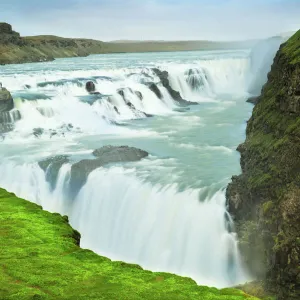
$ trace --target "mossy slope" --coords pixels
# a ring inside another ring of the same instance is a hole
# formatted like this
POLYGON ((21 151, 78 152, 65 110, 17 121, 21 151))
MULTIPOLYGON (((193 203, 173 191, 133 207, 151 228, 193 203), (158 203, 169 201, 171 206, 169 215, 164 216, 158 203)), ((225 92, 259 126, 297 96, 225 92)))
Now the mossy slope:
POLYGON ((234 215, 237 222, 242 251, 255 275, 265 280, 265 287, 279 295, 279 299, 300 299, 300 167, 300 30, 283 45, 282 45, 275 58, 267 83, 264 87, 247 126, 247 135, 245 143, 239 146, 241 158, 242 175, 234 177, 227 190, 227 195, 230 212, 234 215))
POLYGON ((88 299, 176 299, 228 300, 257 299, 249 296, 241 291, 233 289, 227 289, 219 290, 212 288, 197 286, 193 280, 166 273, 155 273, 143 270, 139 266, 126 264, 122 262, 113 262, 90 251, 82 249, 78 246, 80 235, 70 227, 66 217, 46 212, 36 205, 27 201, 20 199, 4 190, 0 189, 0 287, 0 299, 88 299))

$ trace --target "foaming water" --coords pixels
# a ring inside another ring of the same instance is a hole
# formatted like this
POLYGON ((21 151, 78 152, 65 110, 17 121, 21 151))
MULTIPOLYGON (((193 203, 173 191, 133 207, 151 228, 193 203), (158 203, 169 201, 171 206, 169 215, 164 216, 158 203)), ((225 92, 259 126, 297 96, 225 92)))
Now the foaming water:
POLYGON ((247 277, 240 260, 235 234, 227 230, 234 227, 225 207, 225 196, 223 191, 217 191, 209 197, 206 189, 178 191, 176 185, 160 186, 141 181, 136 178, 134 170, 127 170, 117 167, 109 169, 98 169, 91 173, 85 185, 74 200, 68 199, 67 193, 70 174, 70 165, 66 164, 60 169, 54 191, 46 181, 44 172, 35 164, 29 164, 17 165, 13 163, 6 163, 1 165, 0 185, 14 191, 20 196, 31 200, 41 205, 47 210, 69 215, 71 224, 82 233, 81 246, 93 250, 114 260, 121 260, 138 264, 147 269, 155 271, 166 271, 193 278, 200 284, 219 287, 232 286, 245 281, 247 277))
MULTIPOLYGON (((129 120, 140 119, 155 115, 171 115, 180 108, 181 104, 175 101, 164 87, 159 78, 153 70, 155 63, 146 61, 144 67, 130 66, 123 68, 109 68, 109 62, 104 65, 102 60, 98 70, 91 62, 99 63, 98 57, 87 61, 82 70, 64 70, 64 60, 51 63, 38 64, 35 70, 31 65, 26 65, 27 72, 22 72, 15 67, 15 74, 10 70, 5 72, 1 82, 13 93, 16 106, 20 112, 21 120, 15 126, 15 132, 24 137, 33 134, 36 128, 41 128, 46 131, 52 129, 55 135, 59 133, 68 134, 76 134, 80 133, 89 134, 109 134, 122 133, 123 129, 117 128, 116 124, 129 120), (85 85, 88 80, 94 82, 98 94, 90 95, 85 89, 85 85), (149 87, 154 85, 154 89, 149 87)), ((196 103, 209 102, 217 102, 222 95, 227 94, 240 96, 247 94, 247 72, 249 72, 249 60, 247 51, 242 51, 236 56, 226 53, 217 53, 213 56, 201 53, 198 60, 177 63, 164 61, 159 69, 168 71, 171 88, 180 93, 185 100, 196 103)), ((47 135, 52 137, 51 133, 47 135)))
POLYGON ((268 62, 260 60, 260 46, 256 50, 167 53, 100 55, 83 58, 61 59, 48 63, 5 66, 0 66, 3 75, 0 81, 14 94, 15 110, 3 116, 11 131, 0 135, 0 151, 3 158, 0 164, 0 186, 42 206, 47 210, 69 216, 71 224, 82 233, 81 245, 109 258, 140 264, 144 268, 155 271, 166 271, 193 278, 200 284, 221 287, 233 286, 250 280, 240 258, 233 223, 226 209, 224 190, 232 175, 240 173, 239 156, 234 149, 243 141, 246 123, 253 107, 244 101, 253 93, 261 88, 266 78, 255 81, 258 73, 266 74, 276 45, 272 44, 267 52, 268 62), (90 174, 86 183, 73 200, 70 196, 71 163, 87 158, 91 159, 93 150, 107 144, 134 146, 150 152, 149 158, 139 162, 97 169, 90 174), (45 158, 56 155, 69 155, 70 162, 60 166, 55 183, 46 181, 52 176, 49 168, 44 172, 37 163, 45 158), (160 71, 167 71, 170 86, 189 102, 175 100, 169 93, 167 81, 158 77, 158 72, 152 69, 159 66, 160 71), (87 81, 94 81, 97 94, 90 94, 84 89, 87 81))

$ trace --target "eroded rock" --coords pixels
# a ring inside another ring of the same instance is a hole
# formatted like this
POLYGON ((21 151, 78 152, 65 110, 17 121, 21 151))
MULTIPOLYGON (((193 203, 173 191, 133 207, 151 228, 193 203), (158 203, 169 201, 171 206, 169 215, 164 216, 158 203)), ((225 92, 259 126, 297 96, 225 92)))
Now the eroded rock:
POLYGON ((59 156, 50 157, 43 160, 38 163, 40 167, 45 173, 46 179, 49 183, 52 189, 54 190, 56 185, 59 172, 61 168, 64 164, 69 163, 69 157, 65 155, 57 155, 59 156))
POLYGON ((259 97, 252 97, 248 98, 246 102, 250 103, 254 105, 256 105, 259 101, 259 97))
POLYGON ((85 159, 78 162, 72 165, 71 171, 70 186, 70 192, 72 197, 75 197, 83 185, 85 184, 90 173, 96 169, 105 165, 115 163, 121 163, 138 161, 148 156, 148 152, 142 150, 137 148, 125 146, 105 146, 94 151, 93 150, 93 155, 97 158, 93 159, 85 159))
POLYGON ((9 91, 5 88, 0 88, 0 113, 7 112, 13 109, 14 108, 14 104, 13 99, 9 91))
MULTIPOLYGON (((175 90, 171 87, 169 79, 169 75, 167 71, 162 71, 156 68, 153 68, 152 71, 158 76, 163 87, 166 88, 171 97, 176 101, 177 101, 178 104, 183 106, 195 104, 195 103, 183 99, 179 92, 175 90)), ((159 99, 162 99, 162 95, 161 98, 159 99)))

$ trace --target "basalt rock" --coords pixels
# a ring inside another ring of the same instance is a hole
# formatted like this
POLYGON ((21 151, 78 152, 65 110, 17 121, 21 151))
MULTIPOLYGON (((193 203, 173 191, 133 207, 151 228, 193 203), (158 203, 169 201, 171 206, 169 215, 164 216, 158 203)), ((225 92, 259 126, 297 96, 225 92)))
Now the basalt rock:
MULTIPOLYGON (((167 71, 162 71, 156 68, 153 68, 152 71, 158 76, 163 87, 165 87, 168 92, 173 99, 180 105, 184 105, 183 106, 187 105, 196 104, 194 103, 183 99, 179 92, 175 90, 171 87, 169 79, 169 75, 167 71)), ((162 96, 158 98, 162 99, 162 96)), ((159 92, 161 95, 160 91, 159 92)))
POLYGON ((136 96, 141 100, 143 100, 143 96, 141 92, 139 91, 135 91, 136 96))
POLYGON ((158 97, 156 98, 162 99, 163 97, 163 96, 161 92, 155 83, 151 82, 152 83, 147 83, 147 85, 152 92, 158 97))
POLYGON ((86 81, 86 85, 85 87, 87 92, 90 93, 94 93, 96 90, 95 83, 92 81, 88 81, 87 83, 86 81))
POLYGON ((228 208, 236 221, 241 250, 250 270, 256 278, 264 280, 265 289, 275 293, 280 300, 300 299, 300 203, 300 122, 300 98, 299 94, 300 78, 300 30, 288 42, 282 45, 276 56, 268 77, 268 81, 263 90, 258 102, 254 108, 252 116, 247 124, 246 141, 237 148, 241 154, 241 162, 242 174, 233 178, 227 189, 228 208))
POLYGON ((249 98, 248 98, 246 102, 250 103, 254 105, 256 105, 258 103, 259 99, 259 97, 251 97, 249 98))
POLYGON ((45 172, 47 182, 48 181, 49 182, 52 189, 55 189, 56 184, 58 176, 60 170, 63 165, 69 162, 69 160, 68 156, 63 155, 59 155, 57 156, 51 157, 41 161, 38 163, 41 169, 45 172))
POLYGON ((93 155, 97 158, 93 159, 85 159, 78 162, 72 165, 71 171, 70 186, 70 194, 73 199, 77 194, 83 185, 85 184, 90 173, 96 169, 109 164, 131 162, 138 161, 150 155, 145 151, 133 147, 123 146, 105 146, 94 151, 93 150, 93 155))
POLYGON ((13 99, 10 93, 7 89, 3 88, 0 88, 0 113, 7 112, 13 109, 14 108, 14 104, 13 99))
POLYGON ((14 111, 5 112, 1 112, 0 115, 0 123, 3 124, 11 124, 21 119, 21 114, 19 110, 12 110, 14 111))
POLYGON ((133 103, 132 104, 128 98, 128 93, 132 94, 132 95, 134 94, 140 98, 141 101, 142 99, 142 94, 140 92, 134 91, 130 88, 122 88, 118 90, 117 91, 117 92, 123 99, 126 105, 130 108, 135 111, 139 111, 136 108, 133 103))
POLYGON ((189 69, 189 70, 185 72, 186 80, 186 81, 193 90, 200 90, 204 85, 204 81, 203 76, 207 79, 205 74, 202 72, 204 71, 194 68, 193 69, 189 69))

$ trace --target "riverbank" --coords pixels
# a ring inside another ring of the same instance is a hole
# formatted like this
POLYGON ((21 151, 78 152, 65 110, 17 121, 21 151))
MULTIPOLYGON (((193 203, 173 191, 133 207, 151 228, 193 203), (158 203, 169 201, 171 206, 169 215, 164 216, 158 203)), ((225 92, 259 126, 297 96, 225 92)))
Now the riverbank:
POLYGON ((39 36, 21 37, 18 32, 13 31, 12 26, 6 23, 0 23, 0 64, 13 64, 51 61, 57 58, 74 57, 84 57, 93 54, 118 53, 153 52, 186 51, 211 50, 217 50, 245 48, 252 46, 256 41, 228 42, 200 41, 143 41, 113 42, 106 42, 89 39, 73 38, 66 38, 55 36, 39 36))

